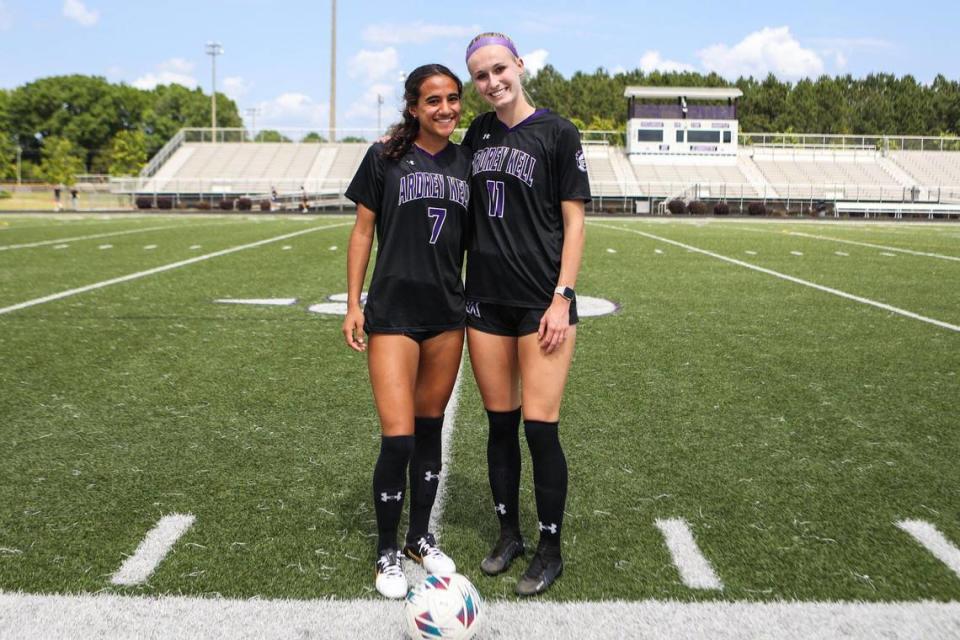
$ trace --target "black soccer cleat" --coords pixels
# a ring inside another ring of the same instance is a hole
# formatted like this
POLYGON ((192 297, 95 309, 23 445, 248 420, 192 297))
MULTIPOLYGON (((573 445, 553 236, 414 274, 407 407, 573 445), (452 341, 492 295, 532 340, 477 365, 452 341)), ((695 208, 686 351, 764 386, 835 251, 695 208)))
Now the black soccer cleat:
POLYGON ((563 572, 563 561, 558 549, 554 550, 545 549, 541 546, 537 550, 530 564, 516 586, 516 593, 521 596, 530 596, 537 595, 547 590, 563 572))
POLYGON ((522 538, 505 535, 502 535, 487 557, 482 560, 480 566, 481 570, 487 575, 494 576, 504 572, 509 568, 514 559, 523 555, 525 551, 524 544, 522 538))

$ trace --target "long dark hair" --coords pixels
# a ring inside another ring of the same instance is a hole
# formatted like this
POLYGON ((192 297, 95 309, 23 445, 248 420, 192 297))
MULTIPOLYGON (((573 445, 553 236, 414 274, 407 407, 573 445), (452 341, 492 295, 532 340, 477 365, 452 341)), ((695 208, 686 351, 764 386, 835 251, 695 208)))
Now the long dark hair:
POLYGON ((410 113, 410 109, 417 105, 420 95, 420 89, 423 82, 430 77, 437 75, 443 75, 452 79, 456 83, 458 96, 463 90, 463 84, 456 74, 442 64, 428 64, 416 68, 407 76, 404 87, 404 106, 402 110, 402 120, 391 127, 388 133, 389 138, 385 143, 385 147, 382 155, 386 158, 393 160, 399 160, 410 150, 419 131, 419 121, 410 113))

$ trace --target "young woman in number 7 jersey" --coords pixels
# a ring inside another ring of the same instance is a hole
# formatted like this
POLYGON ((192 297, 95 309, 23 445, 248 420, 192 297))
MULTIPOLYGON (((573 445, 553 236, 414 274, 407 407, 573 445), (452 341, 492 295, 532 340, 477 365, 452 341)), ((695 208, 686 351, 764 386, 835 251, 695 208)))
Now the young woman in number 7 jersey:
POLYGON ((428 524, 441 473, 441 432, 443 414, 454 385, 461 358, 464 337, 465 301, 461 276, 467 215, 469 155, 448 140, 460 120, 461 81, 443 65, 422 65, 406 78, 403 120, 392 128, 386 142, 372 145, 345 194, 357 204, 357 214, 348 249, 348 310, 342 331, 350 348, 367 352, 370 380, 382 430, 380 451, 373 475, 373 493, 378 533, 375 587, 388 598, 404 598, 408 588, 396 539, 409 474, 411 500, 409 525, 402 553, 434 573, 454 573, 455 563, 440 550, 428 524), (365 308, 361 308, 361 292, 375 233, 379 248, 365 308))
POLYGON ((504 572, 515 558, 525 553, 518 514, 521 457, 518 432, 521 415, 533 465, 539 541, 535 554, 515 589, 520 596, 536 595, 550 587, 563 571, 560 541, 567 490, 567 465, 558 435, 560 406, 574 350, 577 316, 574 290, 584 243, 584 203, 591 199, 587 171, 577 129, 568 121, 546 110, 536 110, 528 101, 520 85, 524 67, 512 41, 502 34, 484 33, 469 44, 465 59, 477 92, 495 109, 473 120, 462 143, 473 153, 471 183, 472 232, 468 252, 466 285, 468 322, 467 336, 472 366, 488 416, 489 430, 487 451, 489 479, 501 535, 480 567, 489 576, 504 572))

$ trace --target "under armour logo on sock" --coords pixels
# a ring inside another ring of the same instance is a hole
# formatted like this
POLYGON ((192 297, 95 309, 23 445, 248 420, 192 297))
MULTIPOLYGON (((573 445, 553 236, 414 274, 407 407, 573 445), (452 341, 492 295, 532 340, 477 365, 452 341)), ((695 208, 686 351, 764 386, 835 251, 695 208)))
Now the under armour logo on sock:
POLYGON ((398 491, 396 495, 389 494, 385 492, 380 493, 380 498, 382 502, 387 502, 393 500, 400 502, 402 499, 402 495, 403 495, 402 491, 398 491))
POLYGON ((439 473, 434 474, 429 471, 429 470, 425 472, 424 480, 426 481, 437 480, 441 477, 439 473))
POLYGON ((547 531, 551 534, 556 534, 558 529, 558 525, 556 523, 552 523, 548 526, 543 524, 543 523, 538 521, 538 527, 539 531, 547 531))
POLYGON ((501 503, 499 503, 495 505, 495 510, 498 514, 502 515, 506 515, 506 508, 505 504, 501 503))

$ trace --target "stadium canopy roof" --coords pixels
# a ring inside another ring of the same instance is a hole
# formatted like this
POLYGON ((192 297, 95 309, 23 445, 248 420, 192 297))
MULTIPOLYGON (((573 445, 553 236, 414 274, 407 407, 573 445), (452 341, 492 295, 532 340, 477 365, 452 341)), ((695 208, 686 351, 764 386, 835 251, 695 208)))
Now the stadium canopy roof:
POLYGON ((629 86, 625 88, 624 97, 629 98, 647 98, 654 99, 679 98, 711 100, 732 99, 742 97, 742 91, 736 88, 676 87, 650 86, 629 86))

